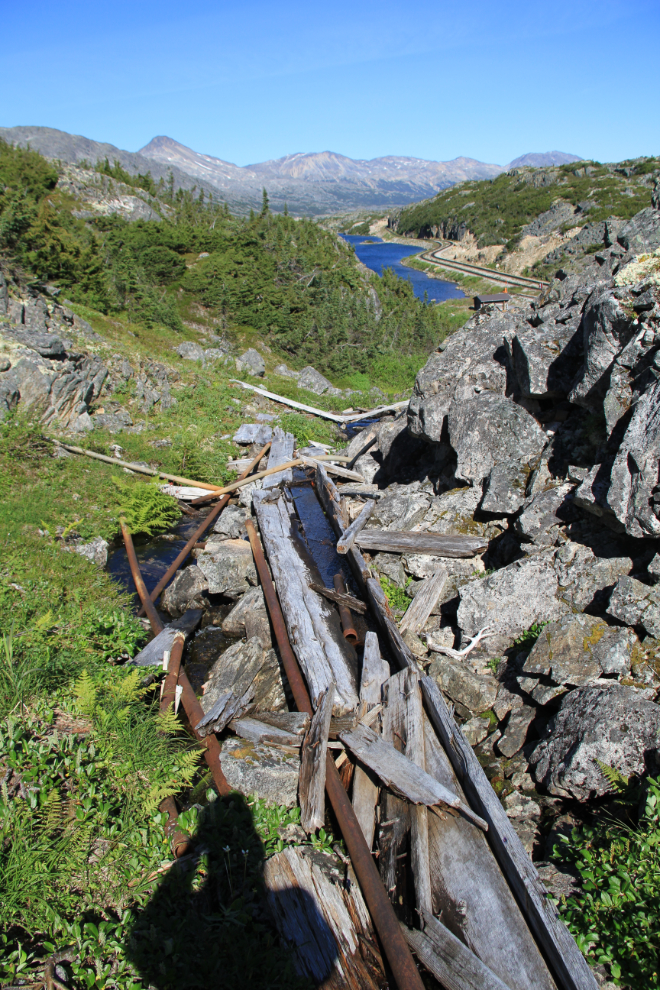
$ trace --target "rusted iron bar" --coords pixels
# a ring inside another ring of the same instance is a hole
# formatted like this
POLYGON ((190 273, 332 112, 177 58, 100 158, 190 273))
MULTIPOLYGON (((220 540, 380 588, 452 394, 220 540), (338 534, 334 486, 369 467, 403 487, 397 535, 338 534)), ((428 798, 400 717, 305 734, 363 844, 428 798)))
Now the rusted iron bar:
MULTIPOLYGON (((345 638, 351 645, 355 646, 358 641, 358 633, 354 626, 350 610, 344 603, 338 602, 337 605, 343 632, 345 638)), ((346 591, 345 583, 341 574, 336 574, 333 579, 334 586, 335 590, 338 594, 345 595, 346 591)))
MULTIPOLYGON (((347 794, 342 784, 330 750, 327 755, 326 790, 339 824, 366 902, 397 984, 400 990, 423 990, 423 984, 369 850, 347 794)), ((257 569, 284 667, 295 702, 300 711, 313 715, 310 698, 296 659, 289 642, 284 619, 256 529, 252 520, 247 520, 246 525, 257 569)))
MULTIPOLYGON (((189 505, 198 505, 210 500, 223 494, 234 491, 246 484, 297 466, 304 466, 308 459, 303 457, 298 457, 256 473, 252 478, 248 479, 244 476, 241 477, 234 482, 206 496, 201 496, 197 499, 191 501, 189 505)), ((315 463, 319 461, 345 461, 349 459, 346 455, 331 455, 322 455, 315 459, 315 463)), ((333 466, 329 465, 328 470, 332 472, 333 466)))
MULTIPOLYGON (((148 596, 141 574, 130 534, 123 524, 122 531, 126 545, 129 563, 136 588, 146 609, 152 630, 156 635, 165 627, 148 596)), ((230 788, 224 776, 220 761, 220 748, 217 738, 213 733, 203 739, 195 731, 195 736, 205 748, 204 757, 212 773, 214 781, 220 795, 225 796, 230 793, 230 788)), ((178 684, 182 689, 181 700, 192 728, 203 718, 204 713, 184 670, 179 670, 178 684)))
POLYGON ((58 445, 71 452, 86 456, 114 466, 124 467, 135 472, 161 478, 179 485, 204 488, 210 491, 223 490, 221 486, 216 486, 159 471, 155 469, 149 468, 130 462, 100 454, 90 450, 56 441, 58 445))
MULTIPOLYGON (((155 602, 164 589, 170 582, 179 568, 196 544, 226 506, 231 496, 227 494, 221 497, 218 503, 205 518, 201 524, 159 581, 149 595, 150 601, 155 602)), ((268 451, 270 447, 270 441, 262 449, 243 473, 240 479, 245 479, 268 451)), ((138 616, 146 614, 144 606, 138 612, 138 616)), ((190 504, 196 504, 207 499, 198 499, 190 504)), ((217 498, 217 493, 213 492, 208 498, 217 498)))

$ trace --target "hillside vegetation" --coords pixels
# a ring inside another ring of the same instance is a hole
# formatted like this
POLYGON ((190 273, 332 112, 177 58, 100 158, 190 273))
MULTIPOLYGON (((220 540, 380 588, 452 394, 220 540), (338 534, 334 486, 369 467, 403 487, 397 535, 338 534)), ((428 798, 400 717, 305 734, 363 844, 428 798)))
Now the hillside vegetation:
POLYGON ((514 169, 491 180, 463 182, 441 192, 433 198, 402 210, 395 222, 397 231, 408 236, 423 237, 441 237, 459 241, 468 231, 473 234, 479 247, 502 244, 508 252, 514 250, 527 225, 551 208, 557 199, 579 209, 576 219, 566 220, 564 230, 579 224, 599 222, 611 216, 627 220, 651 203, 652 176, 660 167, 660 158, 643 158, 609 165, 588 161, 541 169, 522 168, 514 169))
POLYGON ((96 311, 150 328, 160 325, 182 333, 186 322, 223 330, 252 329, 296 367, 312 362, 318 369, 339 379, 381 368, 379 384, 387 386, 387 369, 397 365, 401 355, 424 357, 441 340, 451 322, 440 307, 425 305, 415 298, 410 284, 389 273, 382 279, 364 270, 348 245, 312 221, 271 214, 265 194, 262 211, 247 218, 230 216, 226 205, 187 190, 174 191, 161 181, 157 186, 149 175, 130 176, 117 164, 101 163, 96 170, 110 178, 109 195, 145 191, 144 199, 162 219, 129 221, 117 213, 91 216, 59 181, 59 169, 36 152, 14 148, 0 141, 0 245, 8 256, 43 282, 53 283, 72 300, 96 311))

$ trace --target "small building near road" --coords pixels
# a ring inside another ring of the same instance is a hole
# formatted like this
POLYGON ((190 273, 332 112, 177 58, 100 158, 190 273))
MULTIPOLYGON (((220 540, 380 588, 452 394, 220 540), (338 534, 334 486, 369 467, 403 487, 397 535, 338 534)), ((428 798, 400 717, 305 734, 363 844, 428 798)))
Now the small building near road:
POLYGON ((499 309, 506 311, 511 300, 511 295, 506 292, 502 293, 489 295, 478 295, 474 297, 474 309, 478 310, 486 305, 494 305, 499 309))

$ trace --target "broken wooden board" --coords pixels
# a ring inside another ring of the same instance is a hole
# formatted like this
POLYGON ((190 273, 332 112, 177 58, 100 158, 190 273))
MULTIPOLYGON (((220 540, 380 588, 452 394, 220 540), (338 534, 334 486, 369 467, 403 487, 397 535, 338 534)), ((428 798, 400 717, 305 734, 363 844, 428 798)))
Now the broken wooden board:
POLYGON ((448 580, 448 574, 445 568, 441 568, 423 582, 405 613, 399 624, 399 630, 402 634, 406 632, 416 637, 423 628, 438 600, 448 580))
MULTIPOLYGON (((268 463, 268 469, 284 464, 292 460, 295 441, 293 434, 284 432, 280 427, 274 427, 268 463)), ((277 487, 282 482, 290 482, 293 478, 291 467, 281 472, 277 472, 265 478, 262 487, 266 489, 277 487)))
MULTIPOLYGON (((410 925, 417 924, 412 886, 410 857, 411 805, 385 787, 381 792, 380 819, 378 833, 379 858, 378 863, 380 875, 398 918, 410 925)), ((405 705, 401 703, 403 699, 394 691, 390 700, 389 679, 382 687, 384 709, 381 716, 383 739, 403 753, 405 742, 405 705)))
MULTIPOLYGON (((353 780, 352 802, 355 813, 365 838, 368 848, 372 849, 375 827, 375 814, 380 790, 378 779, 371 770, 358 764, 355 769, 353 780)), ((360 691, 360 705, 369 707, 380 703, 382 686, 390 675, 389 666, 381 656, 376 634, 370 631, 366 633, 360 691)))
POLYGON ((414 930, 402 926, 408 943, 424 966, 435 976, 446 990, 510 990, 470 949, 436 918, 424 912, 424 931, 414 930))
POLYGON ((260 710, 258 714, 259 721, 294 735, 299 736, 301 741, 309 725, 310 717, 306 712, 273 711, 260 710))
POLYGON ((543 885, 536 869, 518 837, 471 747, 451 717, 437 685, 430 677, 423 677, 421 684, 427 711, 456 775, 473 807, 489 824, 488 839, 502 871, 524 913, 526 920, 538 943, 550 961, 559 986, 564 990, 596 990, 597 984, 589 966, 562 920, 543 885))
POLYGON ((452 558, 468 558, 484 552, 488 546, 488 540, 482 537, 437 534, 426 532, 397 532, 386 530, 366 529, 358 534, 356 541, 360 548, 380 552, 413 553, 452 558))
POLYGON ((357 664, 355 652, 344 638, 336 609, 309 587, 317 580, 306 561, 306 552, 301 540, 293 506, 284 495, 274 502, 269 502, 270 492, 254 492, 253 500, 262 538, 276 586, 290 641, 305 676, 314 708, 318 706, 320 694, 333 682, 336 686, 335 705, 337 714, 344 714, 357 708, 357 664))
MULTIPOLYGON (((512 990, 524 990, 531 987, 540 990, 549 990, 555 986, 522 913, 488 844, 487 836, 460 817, 428 815, 429 857, 433 912, 440 915, 443 923, 462 941, 512 990)), ((426 771, 450 789, 464 797, 447 756, 433 729, 428 717, 425 713, 423 719, 426 771)))
POLYGON ((268 724, 250 716, 244 716, 230 722, 229 727, 235 734, 253 743, 278 743, 299 749, 302 744, 302 738, 298 735, 268 724))
POLYGON ((301 768, 299 780, 299 800, 301 811, 301 825, 306 832, 310 833, 322 828, 325 822, 325 798, 326 758, 328 746, 328 736, 335 692, 335 684, 331 684, 320 696, 318 706, 312 717, 308 731, 303 742, 301 754, 301 768))
POLYGON ((345 884, 338 869, 334 878, 325 863, 332 865, 333 859, 308 847, 290 847, 267 859, 264 865, 264 879, 268 906, 281 937, 293 951, 297 972, 324 990, 379 990, 384 984, 384 967, 374 936, 368 912, 357 883, 345 884))
POLYGON ((205 716, 195 728, 201 735, 208 735, 211 731, 220 732, 233 718, 242 715, 254 692, 253 684, 266 659, 266 652, 260 640, 255 637, 245 643, 241 641, 235 643, 222 653, 211 669, 209 677, 204 686, 204 694, 200 702, 205 716))
MULTIPOLYGON (((339 477, 360 483, 365 479, 357 472, 335 465, 330 462, 325 463, 326 470, 334 474, 339 477)), ((301 456, 301 460, 304 466, 308 468, 315 468, 319 462, 316 458, 307 456, 301 456)))
POLYGON ((487 824, 475 814, 459 797, 437 781, 397 750, 371 728, 360 723, 354 729, 340 733, 340 739, 355 756, 374 771, 387 787, 412 803, 432 807, 443 805, 458 810, 482 829, 487 830, 487 824))
POLYGON ((346 554, 350 550, 359 534, 366 524, 374 510, 376 505, 376 501, 369 501, 365 505, 357 517, 339 538, 337 544, 337 550, 339 554, 346 554))
POLYGON ((347 593, 340 593, 333 589, 329 589, 317 584, 313 584, 309 586, 317 593, 338 604, 344 605, 351 610, 360 614, 366 613, 367 607, 364 603, 347 593))
POLYGON ((203 614, 202 609, 190 609, 180 618, 164 627, 133 659, 128 661, 128 665, 144 666, 161 665, 164 653, 170 651, 179 631, 184 632, 186 638, 191 634, 201 621, 203 614))
MULTIPOLYGON (((404 755, 422 770, 426 770, 422 697, 417 675, 410 669, 406 669, 393 676, 388 682, 388 704, 389 706, 395 684, 405 711, 405 736, 404 755)), ((432 913, 432 899, 430 873, 428 812, 426 807, 417 805, 410 809, 411 827, 411 864, 415 893, 417 911, 432 913)))

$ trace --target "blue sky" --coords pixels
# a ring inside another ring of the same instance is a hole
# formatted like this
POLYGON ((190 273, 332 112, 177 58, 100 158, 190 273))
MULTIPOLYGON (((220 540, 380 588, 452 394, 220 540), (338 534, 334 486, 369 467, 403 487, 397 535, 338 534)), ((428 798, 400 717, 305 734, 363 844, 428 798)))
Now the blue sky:
POLYGON ((653 48, 660 28, 659 0, 511 0, 505 3, 426 0, 395 4, 389 0, 241 2, 116 2, 109 4, 4 0, 1 10, 2 33, 0 126, 45 125, 137 150, 158 134, 165 134, 201 152, 243 165, 302 151, 334 150, 355 159, 392 154, 447 161, 461 155, 503 165, 524 152, 557 149, 604 161, 660 152, 660 63, 653 48))

